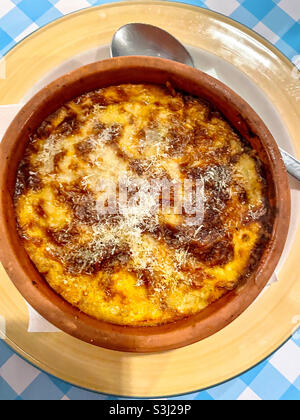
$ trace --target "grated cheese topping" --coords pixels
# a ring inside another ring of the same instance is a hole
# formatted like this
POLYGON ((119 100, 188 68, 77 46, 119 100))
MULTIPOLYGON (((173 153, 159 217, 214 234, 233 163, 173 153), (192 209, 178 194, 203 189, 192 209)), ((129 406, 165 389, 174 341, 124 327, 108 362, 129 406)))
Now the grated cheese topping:
POLYGON ((254 151, 235 132, 217 111, 200 99, 164 86, 129 84, 109 87, 85 94, 66 104, 45 120, 31 138, 18 172, 15 194, 15 206, 19 232, 31 260, 53 289, 67 301, 90 316, 115 324, 133 326, 153 326, 172 322, 197 313, 233 289, 255 270, 268 241, 272 223, 267 197, 267 184, 260 170, 261 164, 254 151), (199 202, 191 194, 191 202, 196 213, 192 215, 183 204, 189 195, 183 187, 189 181, 195 190, 197 182, 201 182, 199 202), (170 202, 166 202, 165 191, 159 188, 167 183, 170 202), (200 201, 204 206, 199 214, 200 201))

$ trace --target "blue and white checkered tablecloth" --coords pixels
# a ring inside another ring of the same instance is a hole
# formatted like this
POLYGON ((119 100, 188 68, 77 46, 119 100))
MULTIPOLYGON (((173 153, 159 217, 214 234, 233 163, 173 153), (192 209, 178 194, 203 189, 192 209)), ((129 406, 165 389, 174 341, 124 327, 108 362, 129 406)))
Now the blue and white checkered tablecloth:
MULTIPOLYGON (((257 399, 268 400, 300 400, 300 333, 298 330, 293 337, 268 359, 241 376, 216 387, 200 392, 169 399, 204 400, 253 400, 257 399)), ((294 60, 300 55, 300 0, 185 0, 179 2, 191 4, 211 9, 229 16, 253 29, 262 35, 280 49, 289 59, 294 60)), ((93 393, 75 387, 40 371, 26 362, 13 352, 4 342, 0 340, 0 400, 12 400, 16 399, 29 400, 102 400, 109 399, 114 400, 119 398, 93 393)), ((26 36, 40 27, 71 12, 90 6, 119 1, 118 0, 0 0, 0 57, 26 36)))

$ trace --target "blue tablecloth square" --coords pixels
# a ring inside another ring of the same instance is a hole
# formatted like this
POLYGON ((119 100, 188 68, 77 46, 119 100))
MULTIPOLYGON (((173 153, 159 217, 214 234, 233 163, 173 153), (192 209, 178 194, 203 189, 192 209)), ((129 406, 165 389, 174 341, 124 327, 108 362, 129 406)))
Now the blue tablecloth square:
POLYGON ((300 374, 299 376, 295 382, 294 381, 294 385, 300 392, 300 374))
POLYGON ((11 356, 13 356, 14 352, 8 347, 8 345, 1 340, 0 341, 0 369, 2 365, 8 361, 11 356))
POLYGON ((12 47, 16 45, 16 42, 9 37, 7 38, 5 33, 3 31, 2 32, 0 27, 0 29, 0 58, 4 56, 12 47))
POLYGON ((253 27, 260 21, 254 15, 245 8, 242 6, 240 6, 232 13, 230 17, 236 20, 241 23, 245 24, 251 27, 253 27))
MULTIPOLYGON (((13 48, 16 44, 16 43, 17 42, 13 41, 8 44, 2 49, 0 47, 0 58, 2 57, 13 48)), ((0 32, 0 36, 1 38, 1 34, 0 32)))
POLYGON ((4 49, 5 47, 13 42, 13 40, 0 26, 0 50, 4 49))
POLYGON ((51 7, 48 11, 38 18, 35 23, 39 26, 43 26, 63 16, 63 15, 57 8, 53 7, 51 7))
POLYGON ((232 380, 215 387, 212 388, 208 390, 207 391, 211 397, 215 400, 235 400, 244 392, 247 387, 247 386, 241 379, 237 378, 232 380))
POLYGON ((80 389, 78 388, 72 387, 71 390, 65 395, 71 400, 91 400, 89 401, 96 400, 106 400, 110 399, 108 395, 99 394, 85 390, 80 389))
POLYGON ((268 361, 264 361, 251 369, 240 376, 240 379, 248 385, 251 385, 252 382, 257 376, 265 367, 268 363, 268 361))
POLYGON ((18 3, 18 7, 34 21, 36 20, 48 11, 52 6, 52 4, 47 0, 41 0, 35 1, 35 4, 33 8, 33 4, 32 0, 22 0, 22 1, 18 3))
POLYGON ((26 388, 26 390, 21 394, 21 398, 27 400, 59 400, 65 395, 51 380, 46 374, 42 373, 26 388))
POLYGON ((67 394, 67 392, 69 392, 72 387, 72 385, 53 376, 49 376, 49 378, 53 383, 54 385, 60 389, 63 393, 63 394, 67 394))
POLYGON ((280 400, 289 401, 293 401, 300 400, 300 391, 293 385, 289 387, 289 388, 286 392, 282 397, 280 400))
POLYGON ((243 4, 244 7, 260 20, 264 18, 274 7, 274 3, 273 0, 245 0, 243 4))
POLYGON ((283 10, 279 7, 275 6, 269 14, 263 18, 262 22, 269 28, 277 35, 281 37, 283 35, 295 24, 295 20, 294 20, 283 10))
POLYGON ((206 391, 201 391, 203 392, 198 393, 196 396, 195 400, 212 401, 214 400, 212 396, 206 391))
POLYGON ((291 46, 281 39, 274 45, 291 60, 297 55, 298 55, 297 51, 291 47, 291 46))
POLYGON ((297 51, 300 51, 300 23, 298 22, 296 22, 292 27, 282 38, 282 39, 286 42, 293 48, 297 51))
POLYGON ((9 386, 5 380, 0 376, 0 401, 8 401, 15 400, 17 396, 17 395, 13 389, 9 386))
POLYGON ((281 399, 291 385, 289 381, 276 369, 271 365, 267 364, 251 383, 251 388, 261 399, 266 400, 277 400, 281 399))
POLYGON ((33 23, 31 19, 25 14, 20 10, 18 8, 14 8, 4 16, 0 19, 0 27, 4 32, 5 30, 6 34, 12 38, 16 38, 19 35, 29 26, 33 23))

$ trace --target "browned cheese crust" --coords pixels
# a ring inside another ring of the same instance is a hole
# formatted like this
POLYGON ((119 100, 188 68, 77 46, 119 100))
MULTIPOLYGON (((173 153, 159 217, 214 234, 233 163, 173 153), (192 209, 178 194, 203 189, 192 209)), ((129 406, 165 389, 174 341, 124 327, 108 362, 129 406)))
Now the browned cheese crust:
POLYGON ((15 205, 18 228, 28 254, 32 261, 51 287, 67 301, 92 317, 115 324, 133 326, 152 326, 172 322, 197 313, 236 287, 255 270, 268 240, 272 225, 272 218, 267 200, 267 189, 262 166, 253 149, 242 140, 220 114, 204 101, 176 91, 169 86, 139 85, 124 85, 110 87, 85 94, 68 103, 44 121, 30 140, 18 173, 15 194, 15 205), (100 214, 97 204, 104 193, 102 180, 115 182, 125 174, 128 183, 167 179, 171 181, 202 180, 204 195, 204 219, 200 225, 189 223, 190 215, 173 211, 151 215, 146 205, 138 215, 130 216, 119 211, 111 215, 100 214))

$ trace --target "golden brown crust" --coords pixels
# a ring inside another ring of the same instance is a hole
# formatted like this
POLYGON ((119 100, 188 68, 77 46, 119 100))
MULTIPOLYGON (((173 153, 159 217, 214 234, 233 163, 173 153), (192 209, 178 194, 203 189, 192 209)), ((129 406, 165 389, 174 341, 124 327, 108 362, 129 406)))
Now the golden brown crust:
POLYGON ((86 94, 67 104, 46 120, 32 138, 19 169, 15 197, 18 224, 27 251, 32 260, 51 286, 68 301, 90 315, 109 322, 125 325, 156 325, 174 321, 198 312, 234 288, 254 270, 267 243, 272 222, 266 197, 264 177, 259 168, 260 163, 254 152, 234 131, 218 112, 201 100, 167 88, 149 85, 125 85, 103 89, 86 94), (166 178, 179 181, 189 178, 204 180, 205 212, 202 226, 188 226, 189 215, 159 214, 157 219, 146 214, 135 224, 125 223, 123 215, 118 213, 111 216, 98 215, 97 204, 100 193, 98 180, 102 177, 115 178, 125 171, 130 178, 146 180, 166 178))

